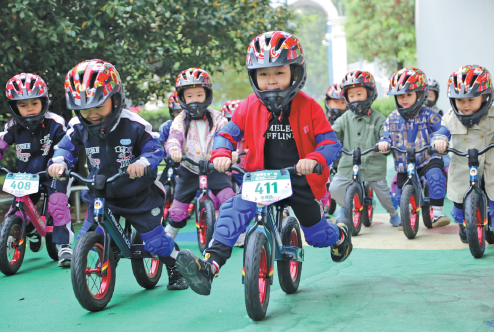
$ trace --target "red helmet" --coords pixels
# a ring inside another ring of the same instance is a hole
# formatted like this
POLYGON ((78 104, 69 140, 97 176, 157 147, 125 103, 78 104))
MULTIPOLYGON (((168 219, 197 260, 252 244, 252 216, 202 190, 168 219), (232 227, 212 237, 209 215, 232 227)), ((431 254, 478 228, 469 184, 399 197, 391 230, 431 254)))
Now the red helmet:
POLYGON ((168 106, 171 119, 174 119, 173 111, 176 110, 182 110, 182 108, 180 104, 178 99, 178 95, 176 91, 169 95, 168 102, 168 106))
POLYGON ((186 112, 187 115, 193 118, 202 118, 207 108, 211 105, 213 96, 211 76, 204 70, 199 68, 190 68, 182 71, 176 78, 175 87, 177 92, 178 100, 181 106, 186 112), (203 87, 206 93, 206 100, 201 103, 195 102, 187 104, 185 103, 184 94, 184 90, 188 88, 195 88, 197 87, 203 87))
POLYGON ((347 73, 340 84, 343 96, 347 105, 355 114, 360 115, 365 115, 369 114, 369 110, 373 102, 377 97, 377 92, 376 87, 375 80, 372 74, 368 71, 354 70, 347 73), (349 102, 347 93, 349 88, 354 88, 357 87, 362 87, 366 88, 367 92, 367 98, 363 101, 359 101, 349 102))
POLYGON ((304 54, 299 40, 293 35, 289 33, 281 31, 270 31, 259 35, 251 41, 247 50, 246 63, 252 88, 259 99, 266 107, 270 112, 279 113, 287 105, 292 101, 295 96, 303 87, 306 81, 306 71, 304 54), (290 65, 292 84, 288 88, 281 90, 282 89, 260 91, 257 84, 256 69, 281 66, 290 65))
POLYGON ((242 102, 239 100, 231 100, 227 102, 222 106, 221 110, 223 117, 224 117, 230 121, 232 118, 234 111, 240 106, 238 105, 242 102))
POLYGON ((419 111, 423 106, 428 94, 428 81, 426 76, 420 69, 412 67, 404 68, 396 72, 391 79, 388 94, 395 96, 395 102, 398 111, 405 121, 412 119, 419 111), (410 107, 404 108, 399 105, 396 98, 397 95, 401 95, 410 92, 417 92, 417 101, 410 107))
POLYGON ((331 116, 333 120, 335 120, 341 116, 342 115, 343 115, 346 110, 334 109, 333 109, 329 107, 329 100, 332 99, 344 100, 344 97, 340 85, 335 83, 335 84, 330 85, 326 93, 326 95, 325 106, 327 111, 331 116))
POLYGON ((49 103, 48 90, 45 82, 40 76, 29 73, 22 73, 13 77, 7 82, 6 89, 6 95, 8 99, 8 103, 15 121, 27 129, 33 131, 43 120, 48 109, 49 103), (36 99, 36 98, 40 99, 42 106, 41 112, 37 116, 22 117, 19 112, 17 105, 17 101, 28 99, 36 99))
POLYGON ((488 112, 493 102, 493 95, 492 78, 490 73, 486 68, 476 65, 468 65, 460 68, 451 75, 448 81, 448 95, 452 107, 456 115, 465 127, 469 128, 478 123, 488 112), (482 102, 480 109, 475 113, 468 115, 463 114, 459 112, 454 99, 461 98, 471 98, 476 97, 486 95, 486 100, 482 102))
POLYGON ((65 83, 65 91, 67 106, 68 109, 74 110, 82 125, 93 135, 99 139, 104 139, 110 133, 111 129, 119 119, 125 100, 124 88, 119 74, 116 69, 111 63, 97 59, 86 60, 78 64, 67 73, 65 83), (92 124, 87 121, 81 116, 80 111, 81 110, 97 107, 105 103, 111 96, 113 112, 105 122, 98 124, 92 124))

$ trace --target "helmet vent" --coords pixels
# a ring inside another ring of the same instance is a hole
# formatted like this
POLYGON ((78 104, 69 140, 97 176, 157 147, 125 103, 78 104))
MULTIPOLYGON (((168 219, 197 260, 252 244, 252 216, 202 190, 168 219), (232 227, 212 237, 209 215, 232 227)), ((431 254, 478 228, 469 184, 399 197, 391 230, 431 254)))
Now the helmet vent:
POLYGON ((261 53, 259 40, 256 40, 254 44, 255 46, 256 51, 257 53, 261 53))
POLYGON ((35 82, 37 79, 35 78, 33 79, 31 79, 30 85, 29 89, 32 90, 34 88, 35 82))
POLYGON ((275 51, 279 50, 283 43, 285 42, 286 38, 280 38, 277 43, 276 48, 275 46, 275 51))
POLYGON ((470 86, 473 86, 475 83, 477 79, 478 75, 473 75, 470 81, 470 86))
POLYGON ((98 74, 97 72, 93 72, 91 75, 91 76, 88 88, 90 89, 94 87, 94 84, 96 80, 98 74))
POLYGON ((18 90, 19 90, 19 87, 16 81, 11 82, 13 83, 15 89, 18 90))
POLYGON ((71 76, 69 82, 70 80, 70 84, 71 86, 73 91, 76 91, 75 84, 74 85, 74 80, 73 76, 71 76))
POLYGON ((265 44, 268 45, 270 44, 271 38, 270 37, 265 39, 265 44))

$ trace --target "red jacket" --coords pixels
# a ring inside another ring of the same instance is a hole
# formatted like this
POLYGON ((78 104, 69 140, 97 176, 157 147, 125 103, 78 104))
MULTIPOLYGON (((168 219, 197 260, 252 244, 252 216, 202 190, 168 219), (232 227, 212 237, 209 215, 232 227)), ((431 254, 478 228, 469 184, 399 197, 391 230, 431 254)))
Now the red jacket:
MULTIPOLYGON (((303 92, 299 92, 293 99, 290 114, 288 119, 294 136, 300 159, 313 159, 325 166, 322 175, 312 174, 306 176, 314 196, 318 199, 322 199, 326 192, 326 183, 329 176, 329 165, 338 157, 341 150, 341 145, 329 123, 320 105, 312 98, 308 96, 303 92)), ((230 157, 236 141, 240 141, 242 134, 249 149, 245 160, 245 170, 249 172, 264 169, 264 157, 265 133, 272 115, 260 101, 255 94, 251 94, 247 99, 243 101, 234 113, 232 121, 216 134, 211 156, 211 160, 220 157, 230 157)))

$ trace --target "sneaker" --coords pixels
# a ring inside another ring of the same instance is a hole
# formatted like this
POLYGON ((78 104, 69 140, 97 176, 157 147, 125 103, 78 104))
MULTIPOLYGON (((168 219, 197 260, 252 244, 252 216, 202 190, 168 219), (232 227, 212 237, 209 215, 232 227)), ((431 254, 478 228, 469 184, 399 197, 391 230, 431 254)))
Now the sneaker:
POLYGON ((70 245, 68 244, 58 245, 58 255, 59 259, 58 264, 59 267, 69 267, 71 266, 72 254, 73 253, 70 245))
POLYGON ((343 222, 345 222, 346 218, 345 217, 345 212, 343 207, 340 207, 338 214, 336 218, 336 222, 337 224, 343 222))
POLYGON ((169 282, 167 286, 168 291, 169 290, 183 290, 188 288, 189 287, 187 282, 180 273, 177 269, 175 265, 171 266, 166 265, 167 273, 168 271, 169 282))
POLYGON ((468 243, 467 235, 465 229, 465 228, 461 223, 459 226, 459 235, 461 242, 466 243, 468 243))
POLYGON ((340 238, 337 244, 333 245, 331 249, 331 257, 334 262, 343 262, 350 254, 353 248, 351 241, 351 234, 348 230, 347 224, 343 223, 336 224, 338 225, 340 232, 340 238))
POLYGON ((283 218, 289 217, 290 215, 289 209, 287 206, 283 211, 283 218))
POLYGON ((446 216, 443 214, 439 214, 441 215, 436 215, 433 219, 432 224, 433 228, 441 227, 446 226, 450 224, 450 219, 446 216))
POLYGON ((390 219, 390 223, 395 227, 399 227, 401 224, 401 218, 399 214, 395 214, 397 215, 391 215, 390 219))
POLYGON ((245 243, 246 232, 242 233, 241 233, 236 242, 234 245, 236 247, 238 247, 243 248, 245 243))
POLYGON ((211 284, 215 275, 213 272, 213 267, 211 263, 205 259, 203 260, 195 256, 189 249, 179 251, 176 260, 176 266, 178 270, 185 279, 193 291, 201 295, 209 295, 211 291, 211 284))
POLYGON ((34 252, 39 252, 44 246, 45 242, 45 238, 39 235, 35 228, 31 233, 27 234, 27 235, 29 239, 29 246, 31 251, 34 252))

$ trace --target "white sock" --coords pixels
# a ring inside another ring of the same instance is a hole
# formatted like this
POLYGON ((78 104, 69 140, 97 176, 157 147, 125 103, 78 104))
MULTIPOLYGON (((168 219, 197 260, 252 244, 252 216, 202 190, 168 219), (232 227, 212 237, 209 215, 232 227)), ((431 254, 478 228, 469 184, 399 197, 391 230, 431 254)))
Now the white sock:
POLYGON ((170 235, 174 240, 180 229, 174 227, 169 224, 167 224, 165 228, 165 232, 169 235, 170 235))
POLYGON ((432 206, 433 212, 433 217, 440 216, 438 215, 443 215, 442 210, 442 206, 432 206))

